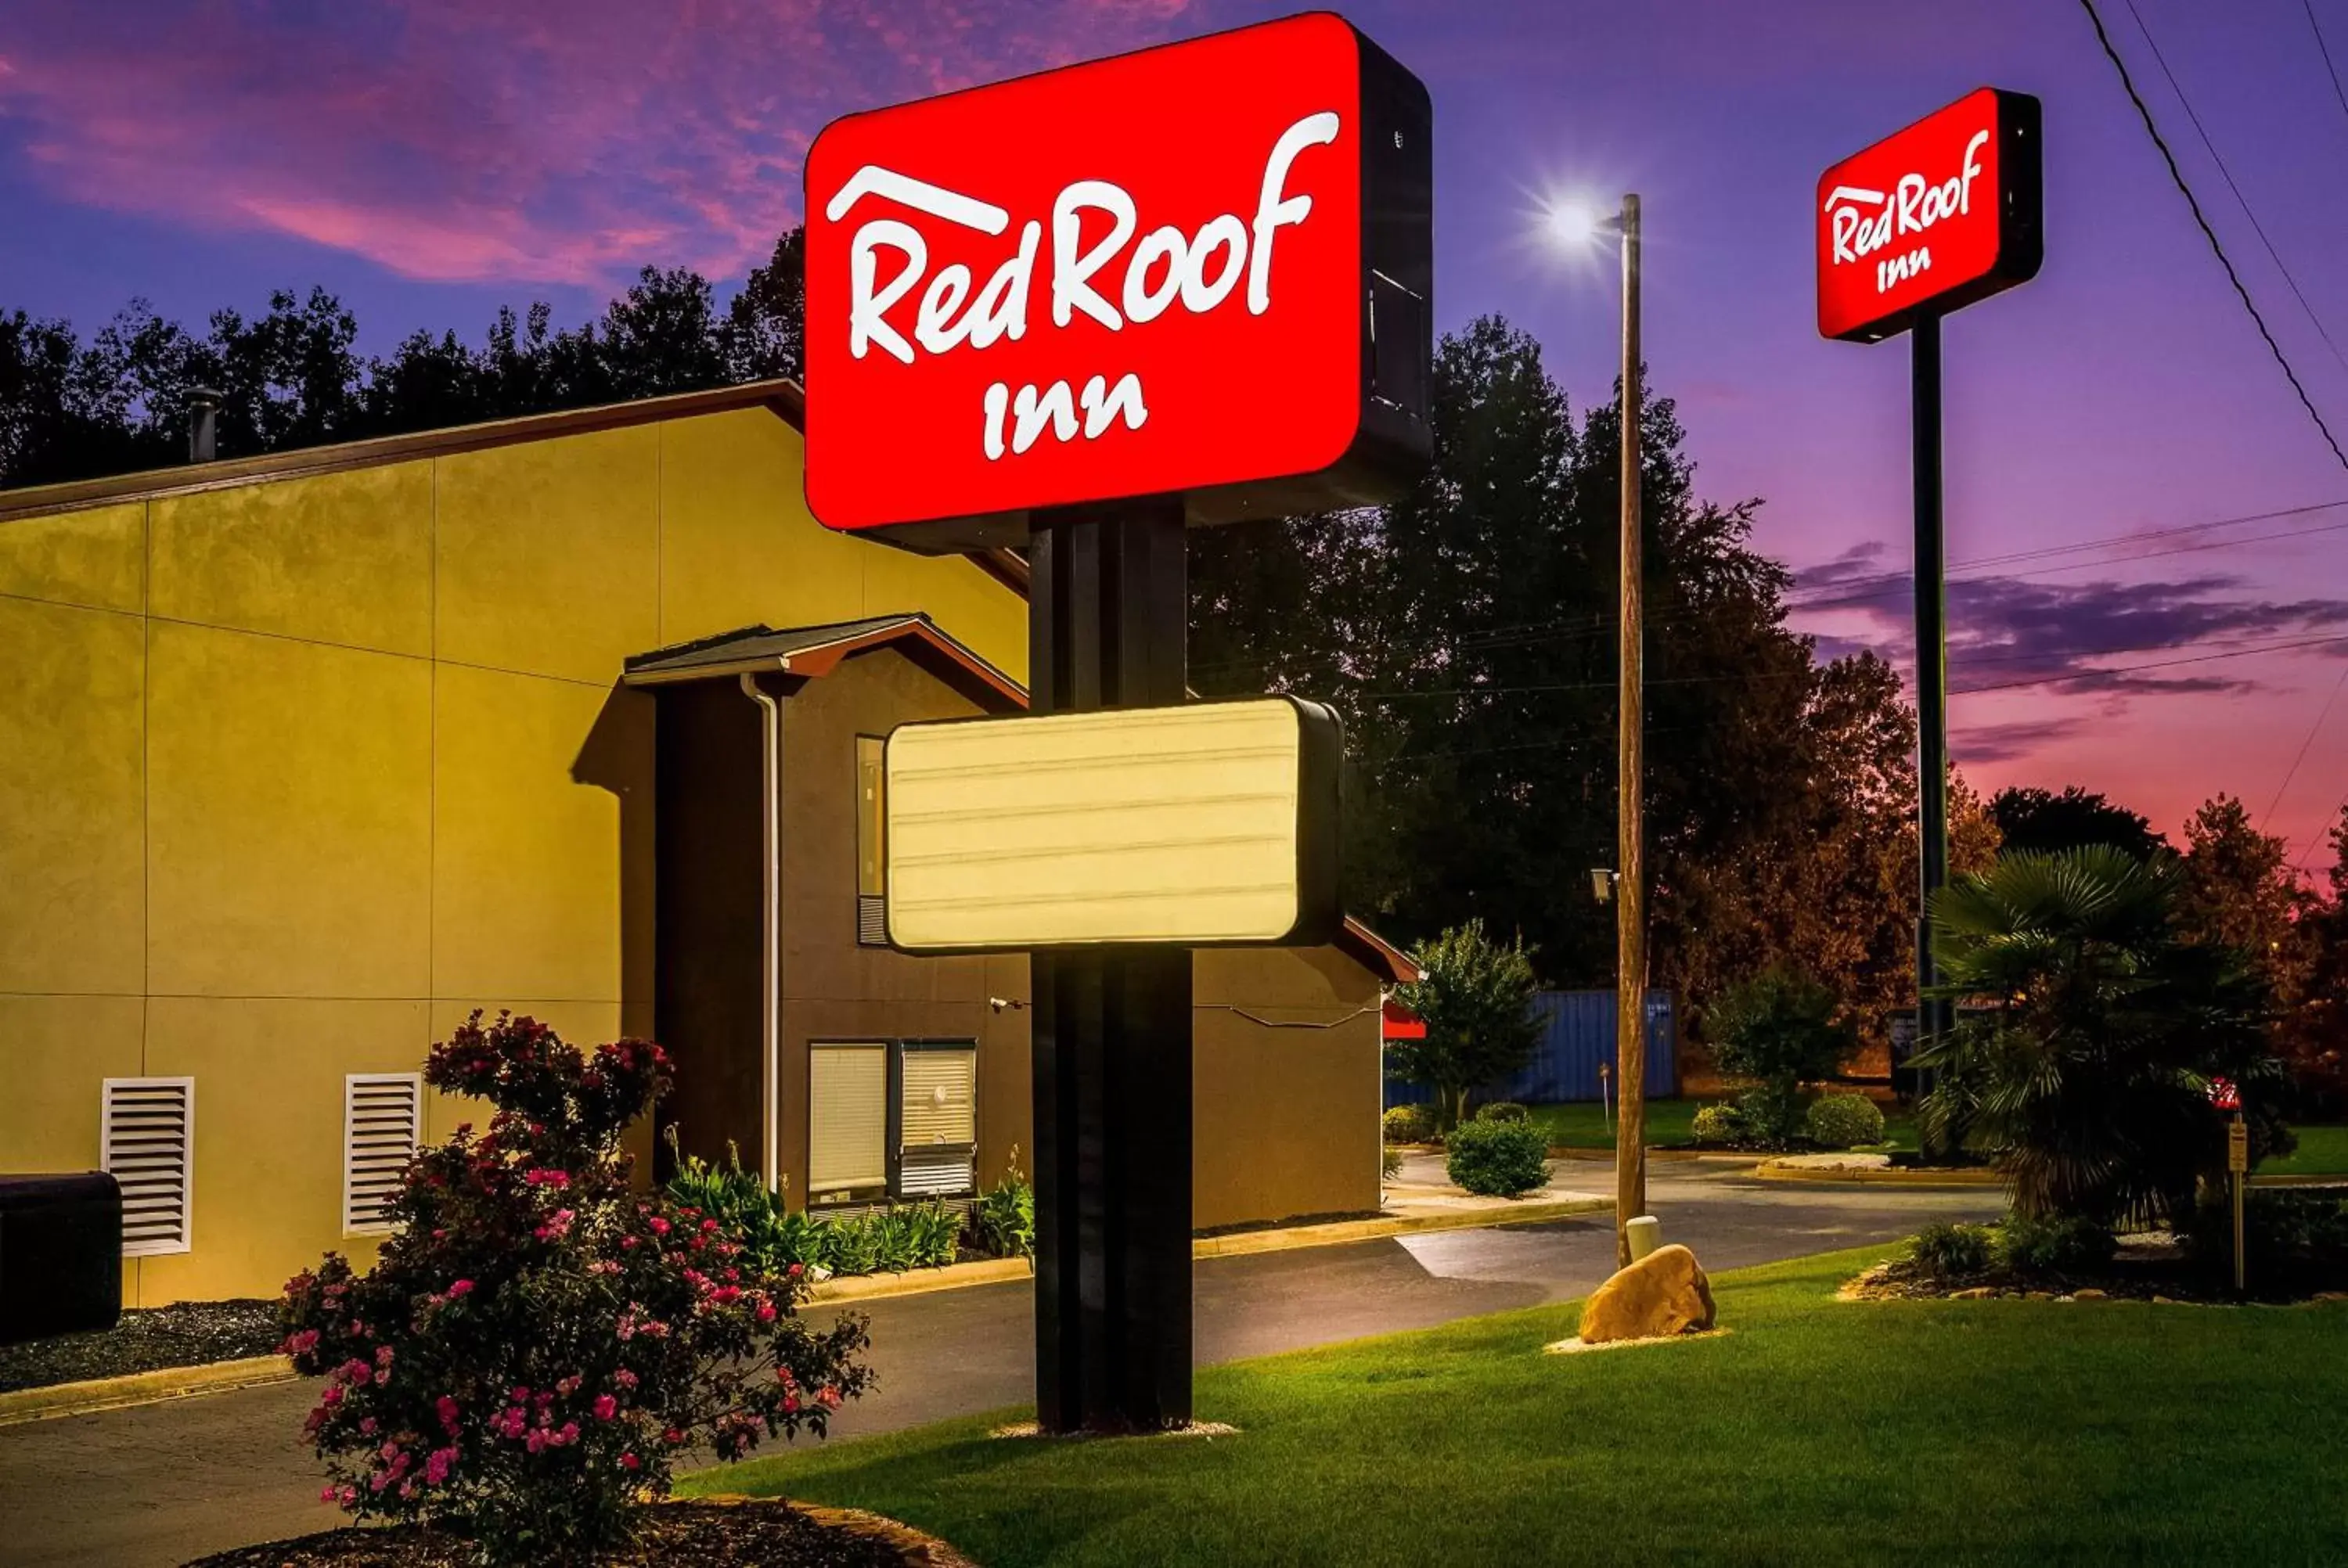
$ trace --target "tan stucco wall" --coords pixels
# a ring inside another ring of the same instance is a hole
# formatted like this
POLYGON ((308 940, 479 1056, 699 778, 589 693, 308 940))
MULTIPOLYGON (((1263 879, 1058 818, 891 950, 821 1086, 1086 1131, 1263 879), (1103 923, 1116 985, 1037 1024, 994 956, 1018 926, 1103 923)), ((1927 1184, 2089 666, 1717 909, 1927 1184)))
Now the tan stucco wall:
MULTIPOLYGON (((102 1077, 193 1073, 198 1081, 191 1251, 125 1263, 130 1302, 268 1293, 328 1247, 371 1250, 339 1235, 343 1075, 411 1069, 472 1007, 525 1009, 589 1044, 651 1027, 649 700, 615 687, 624 655, 761 620, 781 627, 915 609, 1015 676, 1025 677, 1025 602, 965 560, 926 559, 826 533, 804 511, 798 435, 769 411, 747 409, 0 523, 0 1160, 5 1173, 96 1165, 102 1077)), ((427 1137, 474 1112, 432 1102, 427 1137)))

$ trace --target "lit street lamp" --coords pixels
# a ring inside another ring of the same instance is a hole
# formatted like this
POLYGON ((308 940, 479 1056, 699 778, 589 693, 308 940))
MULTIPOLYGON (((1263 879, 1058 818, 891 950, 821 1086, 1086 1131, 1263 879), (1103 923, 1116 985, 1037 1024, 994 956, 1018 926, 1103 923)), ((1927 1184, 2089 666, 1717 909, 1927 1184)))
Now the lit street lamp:
POLYGON ((1580 246, 1611 234, 1621 238, 1622 319, 1620 417, 1620 552, 1618 801, 1616 1065, 1619 1110, 1616 1130, 1616 1220, 1618 1266, 1631 1263, 1628 1222, 1646 1213, 1644 1149, 1645 983, 1647 972, 1646 892, 1643 852, 1643 717, 1640 415, 1642 411, 1640 333, 1640 198, 1626 193, 1618 215, 1605 216, 1570 202, 1551 207, 1545 224, 1553 241, 1580 246))

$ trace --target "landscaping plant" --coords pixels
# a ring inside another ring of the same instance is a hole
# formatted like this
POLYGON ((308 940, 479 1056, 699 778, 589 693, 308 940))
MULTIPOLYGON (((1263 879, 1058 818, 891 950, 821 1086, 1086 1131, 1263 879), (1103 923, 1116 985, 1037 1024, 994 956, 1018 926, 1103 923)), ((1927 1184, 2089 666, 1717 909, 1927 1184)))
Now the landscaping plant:
POLYGON ((1475 1113, 1476 1120, 1488 1122, 1521 1122, 1529 1121, 1529 1112, 1526 1106, 1518 1102, 1507 1101, 1494 1101, 1479 1106, 1475 1113))
POLYGON ((1800 1085, 1832 1076, 1856 1046, 1837 995, 1822 984, 1775 968, 1726 991, 1707 1011, 1705 1026, 1720 1071, 1753 1084, 1738 1099, 1746 1141, 1777 1148, 1792 1142, 1802 1130, 1804 1112, 1800 1085))
POLYGON ((1445 930, 1413 954, 1423 978, 1396 988, 1396 995, 1426 1026, 1425 1039, 1394 1042, 1387 1047, 1387 1071, 1393 1078, 1423 1082, 1436 1090, 1437 1132, 1446 1132, 1465 1116, 1467 1097, 1476 1089, 1517 1072, 1529 1057, 1540 1030, 1530 1009, 1536 987, 1529 953, 1519 939, 1505 946, 1488 938, 1479 919, 1445 930))
POLYGON ((1433 1138, 1436 1132, 1435 1119, 1431 1109, 1424 1105, 1411 1104, 1395 1106, 1385 1112, 1382 1123, 1384 1140, 1389 1143, 1423 1143, 1433 1138))
POLYGON ((633 1191, 621 1135, 669 1083, 667 1059, 653 1043, 625 1040, 584 1055, 540 1021, 504 1015, 485 1028, 479 1011, 427 1060, 425 1080, 444 1092, 486 1099, 495 1109, 486 1133, 461 1125, 450 1140, 417 1154, 389 1210, 395 1228, 369 1273, 334 1254, 289 1282, 282 1306, 285 1351, 301 1375, 325 1379, 305 1430, 334 1478, 324 1495, 356 1517, 427 1522, 468 1537, 489 1564, 586 1563, 628 1538, 639 1499, 666 1491, 675 1460, 692 1444, 736 1459, 769 1436, 825 1431, 830 1412, 870 1386, 864 1319, 848 1315, 819 1332, 798 1317, 805 1271, 762 1268, 718 1216, 664 1194, 633 1191))
POLYGON ((1745 1118, 1735 1105, 1723 1102, 1704 1105, 1695 1112, 1690 1122, 1690 1136, 1694 1143, 1704 1145, 1734 1145, 1743 1143, 1748 1136, 1745 1118))
POLYGON ((1843 1093, 1821 1095, 1809 1105, 1803 1121, 1803 1133, 1807 1142, 1826 1150, 1841 1150, 1883 1143, 1886 1122, 1880 1108, 1862 1095, 1843 1093))
POLYGON ((1528 1122, 1478 1121, 1461 1122, 1447 1138, 1447 1172, 1453 1183, 1477 1195, 1513 1197, 1543 1185, 1547 1179, 1547 1144, 1541 1131, 1528 1122))
POLYGON ((1956 1026, 1919 1050, 1914 1064, 1932 1072, 1935 1088, 1920 1102, 1920 1123, 1932 1144, 1970 1147, 1991 1159, 2007 1180, 2014 1209, 2025 1216, 2075 1215, 2109 1227, 2124 1220, 2189 1223, 2199 1179, 2222 1179, 2226 1143, 2222 1119, 2207 1099, 2209 1077, 2224 1074, 2240 1086, 2250 1125, 2252 1160, 2290 1148, 2281 1116, 2288 1082, 2266 1044, 2266 991, 2232 948, 2180 938, 2171 919, 2178 876, 2174 862, 2093 845, 2056 854, 2008 854, 1987 874, 1956 877, 1931 903, 1935 948, 1946 995, 1958 1001, 1956 1026))
POLYGON ((1018 1148, 1013 1147, 1004 1176, 979 1197, 972 1209, 972 1226, 982 1250, 999 1257, 1033 1257, 1035 1245, 1035 1199, 1033 1186, 1022 1174, 1018 1162, 1018 1148))
POLYGON ((1941 1222, 1926 1225, 1910 1242, 1910 1255, 1918 1268, 1929 1277, 1944 1282, 1975 1277, 1988 1271, 1993 1260, 1997 1235, 1991 1225, 1941 1222))
POLYGON ((1994 1252, 1998 1264, 2019 1276, 2057 1280, 2097 1276, 2109 1267, 2116 1250, 2116 1238, 2108 1226, 2079 1216, 2035 1216, 2016 1212, 1998 1225, 1994 1252))

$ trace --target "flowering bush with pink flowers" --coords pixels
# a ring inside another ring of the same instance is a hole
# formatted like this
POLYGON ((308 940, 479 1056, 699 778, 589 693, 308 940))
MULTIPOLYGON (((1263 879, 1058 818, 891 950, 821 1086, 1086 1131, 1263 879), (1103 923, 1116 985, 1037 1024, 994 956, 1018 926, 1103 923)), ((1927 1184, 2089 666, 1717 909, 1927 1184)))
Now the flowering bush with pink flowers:
POLYGON ((731 1460, 769 1436, 823 1435, 829 1412, 870 1386, 865 1321, 850 1316, 819 1332, 795 1316, 805 1287, 799 1267, 764 1272, 712 1218, 662 1194, 633 1190, 621 1133, 667 1086, 667 1059, 653 1043, 624 1040, 586 1055, 535 1020, 502 1016, 485 1028, 479 1013, 431 1053, 425 1078, 438 1089, 484 1098, 497 1109, 486 1133, 466 1128, 417 1155, 391 1209, 396 1227, 372 1271, 361 1275, 336 1254, 289 1282, 281 1312, 298 1371, 327 1379, 306 1429, 333 1476, 324 1494, 355 1515, 429 1522, 471 1538, 489 1563, 572 1563, 626 1539, 636 1502, 666 1491, 675 1457, 697 1442, 731 1460))

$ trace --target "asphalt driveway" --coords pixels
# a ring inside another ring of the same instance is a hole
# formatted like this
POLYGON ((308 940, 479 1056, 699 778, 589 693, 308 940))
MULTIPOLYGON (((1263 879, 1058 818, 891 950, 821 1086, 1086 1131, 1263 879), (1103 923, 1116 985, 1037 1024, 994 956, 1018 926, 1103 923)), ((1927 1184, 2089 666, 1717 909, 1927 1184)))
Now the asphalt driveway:
MULTIPOLYGON (((341 1516, 316 1501, 321 1474, 298 1433, 313 1397, 306 1384, 280 1385, 0 1429, 0 1565, 168 1568, 207 1552, 328 1528, 341 1516)), ((1197 1360, 1205 1365, 1581 1296, 1612 1271, 1612 1219, 1591 1220, 1402 1237, 1323 1248, 1205 1260, 1195 1270, 1197 1360)), ((1852 1186, 1807 1187, 1754 1181, 1721 1165, 1661 1161, 1651 1170, 1651 1204, 1670 1240, 1687 1243, 1714 1271, 1898 1237, 1937 1217, 1990 1217, 2002 1205, 1995 1191, 1852 1186)), ((1018 1405, 1032 1397, 1032 1293, 1023 1282, 870 1301, 878 1391, 841 1415, 833 1441, 955 1415, 1018 1405)), ((1611 1186, 1610 1165, 1569 1166, 1567 1183, 1596 1190, 1611 1186)))

